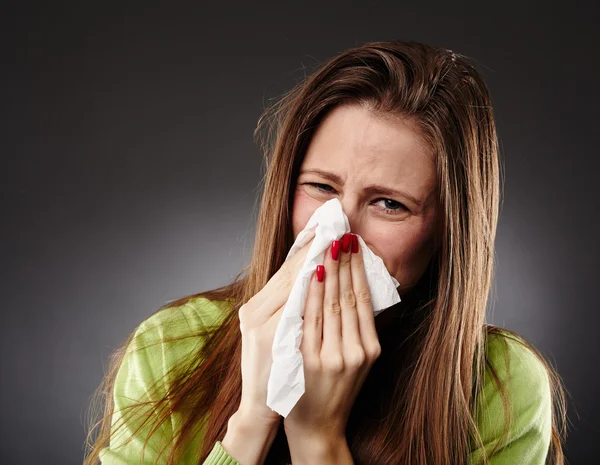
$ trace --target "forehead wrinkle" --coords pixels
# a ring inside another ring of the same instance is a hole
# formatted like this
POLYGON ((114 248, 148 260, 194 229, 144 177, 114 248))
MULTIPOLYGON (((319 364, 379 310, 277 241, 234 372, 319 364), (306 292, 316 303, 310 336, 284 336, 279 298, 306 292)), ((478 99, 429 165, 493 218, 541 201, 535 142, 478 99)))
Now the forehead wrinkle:
MULTIPOLYGON (((413 195, 407 190, 401 187, 396 187, 393 182, 388 184, 377 181, 371 182, 360 181, 357 181, 361 190, 371 194, 392 195, 399 195, 407 198, 420 207, 425 203, 426 199, 420 199, 413 195)), ((337 184, 345 185, 348 182, 346 177, 334 171, 324 170, 316 168, 307 168, 301 170, 300 175, 305 174, 312 173, 316 174, 337 184)))
POLYGON ((431 187, 435 187, 435 179, 431 177, 429 165, 432 161, 431 149, 425 144, 419 132, 410 121, 393 121, 382 119, 371 113, 370 117, 361 113, 357 113, 356 109, 348 108, 344 111, 336 110, 324 120, 313 137, 303 164, 306 168, 313 167, 336 173, 340 176, 338 183, 342 184, 350 181, 361 187, 366 185, 377 184, 422 198, 423 202, 428 195, 431 187))

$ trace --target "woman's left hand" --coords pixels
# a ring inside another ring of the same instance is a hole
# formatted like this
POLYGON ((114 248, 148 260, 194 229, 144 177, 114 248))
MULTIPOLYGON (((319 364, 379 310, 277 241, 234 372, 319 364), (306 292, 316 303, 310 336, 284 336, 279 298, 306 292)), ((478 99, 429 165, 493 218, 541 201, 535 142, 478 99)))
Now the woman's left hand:
POLYGON ((316 270, 311 279, 304 313, 303 336, 300 348, 304 360, 305 392, 284 420, 285 430, 291 450, 297 443, 309 447, 305 441, 320 445, 325 442, 345 440, 345 430, 351 408, 366 377, 381 350, 376 330, 370 292, 363 263, 362 251, 355 235, 347 234, 339 241, 334 241, 324 254, 324 280, 319 283, 317 276, 321 270, 316 270))

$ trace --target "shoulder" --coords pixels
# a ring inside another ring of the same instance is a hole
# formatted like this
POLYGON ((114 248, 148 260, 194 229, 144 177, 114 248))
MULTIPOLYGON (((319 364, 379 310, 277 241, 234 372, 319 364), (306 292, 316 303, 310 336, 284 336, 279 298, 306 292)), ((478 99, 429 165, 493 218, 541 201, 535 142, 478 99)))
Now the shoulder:
POLYGON ((203 297, 194 296, 181 304, 163 307, 141 322, 130 337, 126 345, 122 363, 117 376, 117 383, 126 383, 130 385, 135 382, 142 387, 162 379, 163 391, 169 378, 176 374, 174 370, 187 368, 186 364, 193 363, 203 346, 208 332, 220 325, 227 314, 230 302, 209 300, 203 297))
POLYGON ((533 397, 549 399, 550 395, 550 383, 546 367, 535 352, 535 348, 521 338, 502 329, 498 329, 497 332, 487 335, 485 355, 487 360, 484 379, 484 386, 489 388, 489 393, 497 390, 495 381, 496 376, 506 385, 506 389, 510 392, 512 400, 519 402, 525 402, 533 397))
POLYGON ((174 431, 180 427, 185 419, 179 412, 173 412, 170 421, 161 422, 158 430, 152 431, 146 418, 160 418, 153 415, 172 391, 173 381, 193 366, 199 358, 206 334, 213 328, 219 325, 227 314, 230 303, 226 301, 213 301, 203 297, 194 296, 178 301, 159 309, 143 321, 130 335, 127 342, 123 347, 122 357, 116 371, 113 392, 113 413, 111 421, 110 446, 103 449, 101 453, 102 463, 134 463, 141 455, 141 447, 146 448, 145 441, 148 440, 148 452, 155 454, 165 449, 164 439, 172 437, 174 431), (140 438, 126 448, 119 447, 132 436, 140 438), (132 406, 140 410, 129 411, 132 406))
POLYGON ((538 358, 532 345, 527 343, 521 338, 505 330, 497 328, 487 338, 485 348, 486 363, 482 387, 477 399, 477 420, 480 434, 488 454, 495 450, 505 454, 518 454, 520 450, 529 451, 524 453, 545 456, 550 442, 552 419, 552 398, 550 380, 545 364, 538 358))
POLYGON ((225 301, 210 300, 201 296, 192 296, 183 303, 175 305, 168 304, 162 307, 143 321, 138 327, 135 333, 136 338, 168 340, 192 334, 205 329, 209 329, 219 325, 227 313, 230 303, 225 301))

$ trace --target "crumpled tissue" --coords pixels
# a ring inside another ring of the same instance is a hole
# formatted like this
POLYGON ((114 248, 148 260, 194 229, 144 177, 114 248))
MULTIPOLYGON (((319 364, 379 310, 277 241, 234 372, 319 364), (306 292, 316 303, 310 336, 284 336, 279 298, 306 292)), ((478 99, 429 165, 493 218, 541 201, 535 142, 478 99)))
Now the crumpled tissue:
MULTIPOLYGON (((276 329, 272 350, 273 361, 268 382, 267 405, 285 418, 305 392, 305 385, 303 360, 300 348, 303 332, 303 315, 310 279, 318 264, 323 264, 325 252, 333 240, 338 240, 346 233, 350 232, 349 222, 338 199, 331 199, 316 210, 296 239, 285 260, 293 255, 314 237, 303 265, 293 285, 276 329)), ((374 316, 401 301, 397 289, 399 283, 387 270, 382 259, 371 251, 359 235, 358 238, 363 255, 364 266, 371 295, 374 316)))

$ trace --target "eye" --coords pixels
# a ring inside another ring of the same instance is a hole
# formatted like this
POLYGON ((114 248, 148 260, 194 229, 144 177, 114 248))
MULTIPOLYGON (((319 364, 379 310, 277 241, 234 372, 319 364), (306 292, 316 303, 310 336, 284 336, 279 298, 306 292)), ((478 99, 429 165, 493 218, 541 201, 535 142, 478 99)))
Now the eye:
POLYGON ((308 185, 309 185, 318 190, 324 192, 333 193, 337 192, 332 187, 326 184, 311 182, 304 183, 308 185))
MULTIPOLYGON (((401 213, 408 210, 403 204, 392 199, 382 198, 373 201, 374 206, 379 202, 383 202, 383 206, 379 206, 376 208, 386 214, 392 215, 401 213)), ((335 189, 330 186, 326 184, 313 182, 308 182, 303 184, 305 184, 310 186, 320 192, 325 193, 336 193, 335 189)))
POLYGON ((374 202, 384 202, 384 206, 379 208, 386 214, 397 214, 407 209, 403 204, 391 199, 378 199, 374 202))

